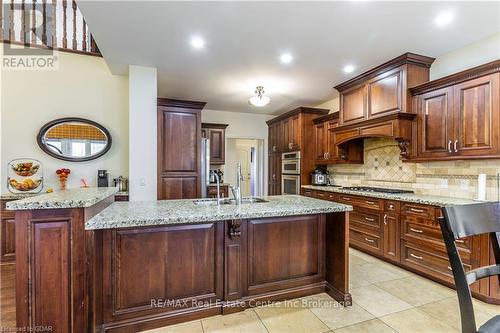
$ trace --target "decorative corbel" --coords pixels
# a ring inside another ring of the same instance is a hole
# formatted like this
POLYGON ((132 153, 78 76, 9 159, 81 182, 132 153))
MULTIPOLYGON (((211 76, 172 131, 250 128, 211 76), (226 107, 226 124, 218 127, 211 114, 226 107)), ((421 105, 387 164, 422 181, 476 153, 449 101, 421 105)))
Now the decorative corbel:
POLYGON ((398 146, 400 150, 400 157, 403 159, 408 159, 410 154, 409 150, 410 142, 409 140, 400 139, 396 139, 398 143, 398 146))
POLYGON ((241 232, 240 227, 242 223, 242 221, 240 220, 231 220, 229 223, 229 236, 232 240, 234 238, 238 238, 241 236, 241 232))

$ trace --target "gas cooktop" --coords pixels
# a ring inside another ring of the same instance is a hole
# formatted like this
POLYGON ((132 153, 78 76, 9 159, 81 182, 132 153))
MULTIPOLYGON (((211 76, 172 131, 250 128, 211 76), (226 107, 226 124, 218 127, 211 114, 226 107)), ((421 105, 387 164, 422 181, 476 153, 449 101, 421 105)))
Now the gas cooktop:
POLYGON ((413 192, 415 191, 407 190, 395 189, 387 188, 367 187, 363 186, 360 186, 356 187, 343 187, 343 189, 348 190, 366 192, 376 192, 392 194, 415 193, 413 192))

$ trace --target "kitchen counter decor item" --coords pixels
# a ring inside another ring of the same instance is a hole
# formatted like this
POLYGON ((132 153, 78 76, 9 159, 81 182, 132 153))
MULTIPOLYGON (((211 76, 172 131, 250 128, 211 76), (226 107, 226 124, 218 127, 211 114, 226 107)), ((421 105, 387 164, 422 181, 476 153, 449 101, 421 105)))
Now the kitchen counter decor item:
POLYGON ((40 161, 33 159, 15 159, 9 162, 8 171, 8 190, 12 193, 37 193, 41 191, 43 187, 43 178, 42 165, 40 161))
POLYGON ((71 170, 66 168, 64 168, 56 170, 56 173, 57 177, 58 177, 60 190, 65 190, 66 188, 67 181, 68 177, 71 172, 71 170))

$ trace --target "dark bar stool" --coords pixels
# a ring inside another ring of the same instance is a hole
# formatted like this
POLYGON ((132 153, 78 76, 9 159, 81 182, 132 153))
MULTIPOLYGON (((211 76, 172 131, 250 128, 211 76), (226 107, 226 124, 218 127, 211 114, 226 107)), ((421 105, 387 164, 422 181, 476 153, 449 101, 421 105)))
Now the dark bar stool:
POLYGON ((478 329, 476 325, 471 293, 469 285, 480 279, 493 276, 497 276, 500 284, 500 203, 482 203, 480 204, 464 205, 442 208, 444 217, 439 219, 441 229, 446 246, 454 277, 460 308, 462 331, 464 333, 500 333, 500 314, 492 318, 478 329), (489 233, 495 258, 496 265, 484 266, 465 273, 455 242, 455 239, 489 233))

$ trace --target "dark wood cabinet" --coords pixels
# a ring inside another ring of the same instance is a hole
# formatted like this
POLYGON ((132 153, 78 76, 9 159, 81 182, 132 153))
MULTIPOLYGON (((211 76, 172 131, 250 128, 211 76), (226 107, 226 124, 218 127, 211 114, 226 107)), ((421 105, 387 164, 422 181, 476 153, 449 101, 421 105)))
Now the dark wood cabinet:
POLYGON ((5 210, 5 203, 9 200, 1 200, 0 203, 0 262, 11 262, 15 261, 15 213, 12 211, 5 210))
POLYGON ((268 121, 268 139, 269 143, 268 150, 269 156, 268 189, 268 193, 272 195, 281 194, 281 155, 283 152, 300 151, 301 161, 300 171, 301 180, 301 184, 310 184, 310 172, 314 171, 315 163, 315 150, 314 127, 313 120, 319 116, 328 114, 328 110, 322 109, 303 107, 298 108, 290 111, 268 121))
MULTIPOLYGON (((453 277, 445 246, 437 218, 442 216, 440 207, 412 203, 408 202, 373 198, 359 195, 353 195, 303 188, 301 194, 305 196, 352 205, 354 210, 349 214, 350 246, 449 286, 453 286, 453 277)), ((455 240, 466 271, 493 263, 491 245, 487 235, 482 235, 455 240)), ((474 296, 489 303, 500 304, 500 291, 497 278, 489 278, 470 285, 474 296)))
MULTIPOLYGON (((212 184, 208 186, 207 197, 212 198, 217 198, 217 186, 212 184)), ((219 189, 220 192, 219 193, 221 198, 228 198, 229 196, 229 186, 227 185, 221 185, 219 189)))
POLYGON ((418 161, 449 160, 476 158, 500 158, 500 60, 439 79, 410 89, 413 96, 413 105, 418 116, 417 121, 417 130, 415 136, 417 143, 416 155, 411 159, 418 161))
MULTIPOLYGON (((314 142, 314 156, 316 164, 358 163, 363 163, 363 143, 359 141, 357 142, 349 142, 339 147, 335 141, 335 136, 332 130, 338 126, 338 121, 339 113, 337 112, 313 119, 314 127, 314 134, 313 138, 314 142)), ((310 140, 310 137, 306 137, 306 140, 310 140)))
POLYGON ((268 167, 269 165, 268 172, 268 195, 281 195, 281 154, 269 154, 268 157, 268 167))
POLYGON ((210 145, 210 164, 219 165, 225 164, 225 131, 228 125, 226 124, 222 124, 202 123, 202 137, 209 139, 210 145))
POLYGON ((407 91, 408 88, 429 81, 429 70, 430 66, 435 59, 433 58, 411 53, 404 54, 334 87, 340 92, 340 115, 339 124, 341 127, 363 122, 397 113, 411 113, 411 98, 407 91))
POLYGON ((400 262, 400 224, 399 215, 400 203, 393 201, 387 201, 384 203, 383 224, 383 238, 382 253, 385 258, 396 262, 400 262))
POLYGON ((157 195, 158 199, 183 199, 199 197, 201 189, 199 180, 201 163, 200 164, 201 126, 201 110, 206 103, 165 99, 159 98, 158 103, 158 184, 157 195))

